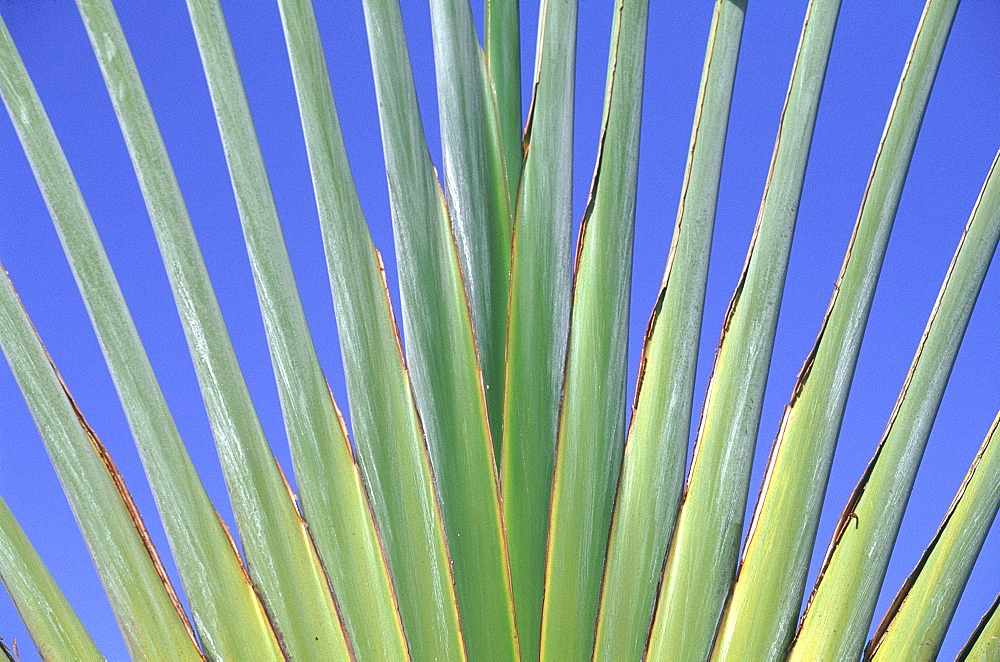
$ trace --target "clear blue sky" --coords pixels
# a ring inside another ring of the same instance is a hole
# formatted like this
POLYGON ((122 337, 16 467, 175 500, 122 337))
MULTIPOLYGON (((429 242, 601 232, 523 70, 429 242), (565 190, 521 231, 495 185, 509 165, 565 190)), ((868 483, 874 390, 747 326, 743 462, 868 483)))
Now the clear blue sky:
MULTIPOLYGON (((967 0, 959 10, 915 154, 880 281, 833 469, 817 550, 820 557, 843 505, 869 460, 896 398, 955 247, 1000 141, 1000 6, 992 0, 967 0)), ((0 9, 43 98, 88 203, 188 447, 218 508, 232 521, 207 421, 151 229, 100 74, 73 3, 50 0, 0 0, 0 9)), ((751 489, 751 507, 783 406, 815 336, 841 264, 880 135, 923 2, 845 2, 831 60, 794 242, 751 489)), ((169 149, 254 398, 281 464, 290 467, 271 369, 226 168, 183 1, 116 3, 169 149)), ((166 546, 127 426, 56 236, 6 113, 0 113, 0 256, 86 418, 112 452, 165 556, 166 546)), ((736 87, 712 258, 697 400, 701 398, 722 319, 744 260, 759 203, 806 2, 750 2, 736 87)), ((652 1, 650 19, 633 293, 630 392, 644 328, 660 282, 674 219, 713 2, 652 1)), ((226 10, 317 348, 338 402, 346 412, 347 401, 309 176, 277 10, 273 3, 227 1, 226 10)), ((1000 273, 995 259, 926 452, 875 619, 880 616, 932 536, 1000 405, 1000 273)), ((97 577, 17 387, 4 362, 0 367, 0 490, 108 659, 124 659, 124 648, 97 577)), ((380 139, 360 1, 317 3, 338 106, 363 204, 395 296, 394 263, 380 139)), ((605 73, 612 3, 582 0, 578 43, 576 203, 578 221, 593 168, 605 73)), ((953 657, 1000 589, 1000 526, 994 525, 941 655, 953 657)), ((432 154, 440 164, 428 8, 421 0, 402 1, 432 154)), ((0 598, 0 638, 17 640, 24 660, 36 655, 5 592, 0 598)), ((525 90, 532 71, 536 2, 525 0, 523 9, 525 90)))

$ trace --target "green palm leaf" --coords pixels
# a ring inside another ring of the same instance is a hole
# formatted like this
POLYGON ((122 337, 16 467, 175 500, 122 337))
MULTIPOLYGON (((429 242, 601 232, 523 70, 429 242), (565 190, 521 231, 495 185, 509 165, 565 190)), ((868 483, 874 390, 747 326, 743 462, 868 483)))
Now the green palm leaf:
POLYGON ((0 498, 0 577, 11 596, 37 649, 70 659, 96 661, 103 659, 93 642, 62 592, 54 581, 4 501, 0 498))
MULTIPOLYGON (((485 52, 490 81, 496 100, 500 134, 509 191, 512 207, 516 203, 517 183, 520 178, 523 154, 522 145, 521 73, 520 69, 521 61, 519 0, 485 0, 485 52)), ((563 43, 573 40, 562 38, 563 43)), ((570 33, 560 32, 561 36, 570 33)))
POLYGON ((594 655, 601 659, 636 658, 645 650, 660 573, 680 500, 689 432, 695 373, 713 225, 742 26, 741 7, 729 3, 717 3, 702 78, 681 199, 663 282, 647 331, 639 373, 633 417, 628 431, 605 568, 594 655))
POLYGON ((274 364, 305 519, 336 594, 345 625, 352 638, 354 649, 373 656, 398 657, 405 651, 396 605, 369 506, 346 434, 319 365, 293 275, 266 172, 225 22, 217 1, 189 3, 227 157, 274 364))
MULTIPOLYGON (((208 416, 239 536, 231 539, 197 474, 218 471, 180 438, 192 422, 171 416, 174 395, 152 372, 176 367, 144 349, 160 338, 138 334, 151 309, 122 295, 156 283, 118 281, 108 257, 134 239, 102 232, 132 183, 109 200, 87 195, 103 236, 99 237, 83 198, 118 131, 86 141, 77 184, 10 36, 0 28, 0 89, 69 261, 138 451, 172 556, 162 562, 124 483, 141 485, 128 466, 121 475, 83 417, 101 393, 73 401, 7 279, 0 279, 0 342, 79 522, 128 648, 103 653, 140 659, 541 660, 932 658, 949 653, 948 627, 963 589, 980 584, 971 573, 1000 504, 994 425, 926 552, 862 651, 918 465, 975 302, 1000 238, 998 181, 992 169, 955 256, 877 454, 843 513, 798 634, 794 631, 818 528, 839 435, 873 439, 847 401, 878 407, 867 387, 849 398, 874 297, 898 207, 901 221, 927 209, 902 194, 921 123, 955 100, 929 96, 959 2, 928 0, 897 90, 832 299, 797 381, 794 330, 823 311, 798 302, 803 268, 822 274, 829 247, 814 251, 818 218, 826 241, 845 228, 816 198, 853 181, 842 163, 831 181, 823 167, 830 127, 858 120, 841 111, 851 23, 873 8, 827 0, 770 10, 739 0, 719 0, 696 11, 639 0, 617 0, 606 15, 581 13, 577 1, 366 0, 358 5, 285 0, 262 6, 186 0, 194 42, 160 28, 157 5, 118 8, 137 21, 124 27, 148 83, 167 70, 163 60, 199 55, 203 71, 169 68, 169 89, 150 89, 164 129, 185 128, 179 147, 194 133, 169 113, 177 91, 206 79, 257 295, 270 366, 240 365, 194 232, 209 244, 222 233, 216 217, 191 220, 112 0, 77 0, 147 207, 208 416), (773 72, 787 65, 791 72, 753 237, 728 312, 718 306, 708 260, 732 247, 712 234, 743 236, 756 135, 766 134, 773 72), (641 182, 671 179, 658 151, 684 152, 683 135, 646 131, 640 179, 640 123, 664 117, 681 128, 669 101, 686 97, 695 111, 669 254, 663 203, 638 204, 641 182), (631 412, 626 403, 635 238, 664 270, 659 284, 638 266, 639 288, 658 288, 644 339, 631 412), (273 373, 294 475, 286 481, 264 432, 279 407, 252 402, 243 371, 273 373), (351 428, 332 397, 342 386, 324 362, 334 318, 313 317, 309 283, 327 268, 351 428), (741 560, 740 543, 759 428, 781 418, 741 560), (293 241, 313 212, 307 191, 283 188, 307 161, 324 253, 293 241), (659 38, 700 30, 709 36, 697 101, 689 56, 659 38), (379 248, 391 213, 402 314, 398 328, 379 248), (574 190, 574 156, 589 143, 597 157, 589 198, 574 190), (374 87, 354 79, 367 65, 347 65, 363 12, 374 87), (699 352, 714 345, 701 321, 726 312, 711 374, 699 352), (690 428, 695 386, 705 377, 709 386, 695 439, 690 428), (602 17, 611 27, 606 76, 592 56, 608 35, 593 35, 602 17), (388 197, 372 174, 350 168, 384 158, 388 197), (800 21, 799 47, 763 28, 800 21), (334 105, 334 88, 344 111, 375 102, 366 128, 334 105), (151 37, 178 49, 152 59, 139 45, 151 37), (521 54, 535 56, 533 87, 522 87, 521 54), (576 102, 604 82, 603 108, 576 102), (289 102, 293 83, 297 107, 266 118, 273 103, 289 102), (583 212, 573 269, 574 201, 583 212), (538 8, 535 48, 521 28, 538 8), (801 201, 805 242, 792 243, 801 201), (793 398, 780 417, 780 391, 790 385, 793 398), (829 61, 830 92, 820 106, 829 61), (790 290, 778 325, 787 272, 790 290)), ((44 659, 101 659, 100 614, 72 613, 76 590, 61 592, 40 560, 58 558, 62 546, 33 546, 0 500, 0 575, 28 629, 0 632, 0 658, 14 659, 27 631, 44 659)), ((958 659, 994 659, 999 623, 994 603, 958 659)), ((862 97, 899 67, 874 60, 854 76, 850 93, 862 97)), ((19 248, 22 210, 18 197, 7 197, 0 247, 19 248)), ((996 129, 977 130, 956 113, 948 149, 972 135, 995 151, 996 129)), ((40 92, 75 112, 82 67, 67 87, 40 92)), ((81 388, 48 319, 40 327, 78 393, 81 388)), ((899 26, 879 24, 862 51, 874 52, 899 26)), ((990 78, 962 102, 975 108, 992 102, 990 78)), ((28 450, 3 473, 30 498, 21 474, 28 450)), ((883 281, 922 282, 924 274, 889 268, 883 281)), ((10 6, 4 18, 43 16, 46 8, 10 6)), ((32 431, 4 430, 11 454, 32 431)), ((195 182, 213 176, 200 145, 195 182)), ((60 267, 44 265, 47 288, 60 287, 60 267)), ((933 274, 934 247, 921 246, 920 264, 933 274)), ((53 51, 47 27, 26 38, 53 51)), ((230 213, 225 183, 209 194, 230 213)), ((24 256, 6 255, 20 281, 24 256)), ((57 130, 69 115, 52 105, 57 130)), ((986 10, 970 4, 966 24, 986 10)))
POLYGON ((177 431, 80 192, 35 91, 4 29, 1 67, 7 74, 2 91, 40 184, 88 309, 143 459, 192 608, 195 625, 212 655, 239 655, 252 651, 276 657, 281 655, 275 633, 229 537, 207 497, 177 431))
MULTIPOLYGON (((364 3, 378 99, 397 250, 407 358, 415 396, 427 439, 453 562, 455 589, 460 609, 469 611, 470 622, 464 633, 469 651, 487 652, 492 644, 509 653, 515 644, 506 551, 501 542, 478 547, 477 540, 502 540, 499 494, 482 377, 477 360, 472 313, 465 286, 458 247, 445 199, 428 154, 415 94, 398 5, 395 0, 368 0, 364 3)), ((460 651, 456 632, 445 650, 445 657, 455 657, 460 651)), ((482 94, 482 87, 468 93, 482 94)), ((457 629, 457 621, 447 627, 457 629)))
POLYGON ((471 310, 494 447, 494 455, 499 459, 503 424, 504 361, 508 289, 510 278, 511 224, 510 196, 496 101, 486 68, 483 52, 477 40, 468 0, 434 0, 430 3, 434 37, 445 186, 450 221, 461 261, 463 278, 471 310))
POLYGON ((993 425, 936 535, 911 576, 900 590, 866 650, 866 656, 872 659, 887 660, 911 655, 936 656, 986 536, 1000 506, 1000 454, 997 449, 999 415, 993 425))
POLYGON ((111 95, 143 192, 185 330, 226 478, 250 573, 290 655, 294 656, 318 648, 337 660, 348 656, 347 643, 325 575, 307 529, 295 505, 290 490, 273 457, 251 401, 217 303, 173 172, 138 74, 113 9, 108 0, 81 0, 79 7, 111 95))
POLYGON ((897 402, 874 456, 840 517, 790 655, 799 659, 836 654, 853 654, 863 647, 885 571, 920 461, 975 302, 1000 238, 1000 189, 994 176, 988 180, 944 282, 897 402), (833 625, 837 635, 822 632, 833 625))
POLYGON ((577 250, 570 331, 557 440, 542 621, 541 654, 543 659, 574 659, 588 656, 592 648, 612 504, 624 439, 626 343, 638 159, 638 148, 648 9, 648 2, 618 2, 615 7, 602 127, 594 178, 577 250))
POLYGON ((132 501, 106 450, 83 418, 51 362, 15 292, 6 272, 0 282, 0 346, 22 390, 71 505, 114 610, 131 654, 136 657, 196 660, 201 657, 193 632, 166 577, 132 501))
POLYGON ((562 37, 576 32, 577 4, 545 1, 540 27, 540 47, 536 64, 535 87, 526 132, 523 174, 518 190, 513 236, 507 346, 501 476, 504 511, 521 653, 531 659, 538 655, 543 597, 546 549, 556 435, 568 330, 572 273, 571 258, 573 111, 575 40, 562 37))
POLYGON ((984 662, 995 657, 1000 648, 1000 594, 996 599, 956 659, 961 662, 984 662))
POLYGON ((814 122, 839 3, 813 3, 809 6, 760 211, 746 264, 727 312, 707 394, 682 507, 668 555, 650 642, 650 656, 674 656, 679 651, 696 651, 699 656, 709 652, 735 571, 753 456, 785 277, 814 122))

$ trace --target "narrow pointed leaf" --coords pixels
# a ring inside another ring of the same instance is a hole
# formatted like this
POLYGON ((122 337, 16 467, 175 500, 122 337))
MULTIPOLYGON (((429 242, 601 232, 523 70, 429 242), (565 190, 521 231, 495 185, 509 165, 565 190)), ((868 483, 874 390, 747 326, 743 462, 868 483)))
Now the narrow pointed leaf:
MULTIPOLYGON (((840 517, 790 655, 795 659, 839 658, 861 654, 892 550, 920 461, 966 328, 1000 236, 1000 175, 994 167, 953 259, 906 380, 874 456, 840 517)), ((952 13, 943 19, 949 24, 952 13)))
POLYGON ((446 548, 437 510, 421 506, 434 498, 426 449, 400 347, 380 259, 365 224, 350 169, 313 14, 297 1, 282 6, 327 258, 350 397, 355 436, 368 482, 381 498, 375 501, 389 556, 394 560, 394 578, 403 608, 412 650, 435 651, 437 632, 422 621, 440 608, 435 570, 421 561, 446 548))
POLYGON ((4 270, 0 267, 0 345, 31 412, 70 504, 112 606, 131 656, 138 659, 202 659, 194 635, 152 546, 136 509, 106 450, 83 419, 51 362, 4 270))
POLYGON ((905 582, 866 650, 866 659, 891 660, 936 657, 977 558, 1000 506, 1000 417, 998 415, 932 543, 925 552, 913 573, 905 582))
POLYGON ((380 115, 397 254, 407 361, 422 422, 426 433, 453 560, 455 586, 470 656, 479 657, 493 650, 510 650, 505 640, 513 625, 512 600, 506 572, 506 546, 479 545, 480 540, 502 540, 498 486, 487 417, 483 382, 479 372, 471 313, 461 270, 459 252, 446 205, 426 147, 397 1, 393 0, 365 0, 365 9, 380 115))
POLYGON ((327 580, 309 534, 265 439, 228 335, 189 218, 147 98, 114 11, 108 0, 79 0, 78 5, 107 84, 138 178, 161 250, 204 397, 250 572, 290 656, 319 653, 332 659, 346 659, 350 654, 327 580))
POLYGON ((0 498, 0 576, 35 646, 44 658, 99 661, 103 658, 65 597, 51 576, 4 501, 0 498))
MULTIPOLYGON (((840 6, 840 0, 813 0, 808 7, 783 113, 760 216, 781 219, 792 227, 798 205, 810 149, 813 131, 840 6)), ((787 527, 787 540, 766 549, 769 554, 763 562, 752 556, 744 560, 738 578, 745 573, 761 573, 757 565, 763 563, 773 574, 746 585, 737 581, 729 608, 724 616, 713 656, 738 653, 761 659, 776 659, 782 655, 791 636, 794 617, 801 601, 804 579, 788 573, 785 567, 770 560, 775 556, 788 563, 803 561, 790 555, 788 559, 782 552, 803 549, 804 563, 808 563, 811 539, 805 541, 796 525, 803 514, 798 509, 776 516, 777 524, 787 527)), ((821 409, 817 406, 806 411, 811 412, 821 409)))
POLYGON ((494 96, 490 87, 482 51, 476 37, 469 0, 432 0, 430 4, 433 30, 445 188, 449 214, 459 254, 473 322, 495 454, 498 459, 503 422, 504 360, 511 243, 511 207, 500 137, 500 128, 494 96))
POLYGON ((519 0, 485 0, 485 51, 489 77, 496 99, 502 148, 510 197, 511 207, 515 205, 523 158, 522 141, 522 110, 519 0))
POLYGON ((832 27, 830 13, 820 16, 807 15, 808 48, 817 52, 796 68, 779 131, 772 163, 748 257, 726 316, 698 431, 693 460, 677 524, 670 546, 649 646, 650 659, 670 659, 679 654, 705 658, 708 654, 735 571, 752 463, 791 244, 832 27))
POLYGON ((1000 594, 987 612, 965 646, 956 658, 957 662, 986 662, 995 660, 1000 649, 1000 594))
POLYGON ((16 53, 5 49, 2 68, 6 73, 3 94, 49 209, 85 302, 140 453, 192 610, 195 625, 209 654, 228 658, 252 652, 265 657, 281 657, 279 645, 256 592, 247 580, 246 571, 203 488, 178 433, 85 204, 43 108, 16 53))
POLYGON ((592 655, 600 589, 612 509, 624 441, 625 384, 630 287, 648 8, 648 1, 615 3, 601 137, 590 198, 580 233, 573 294, 573 304, 562 407, 560 415, 553 484, 540 652, 544 660, 589 659, 592 655))
MULTIPOLYGON (((332 584, 353 647, 359 655, 385 659, 405 656, 398 612, 369 506, 352 453, 318 361, 296 285, 247 100, 221 8, 215 0, 189 2, 189 4, 235 192, 268 339, 305 519, 332 584)), ((282 3, 282 14, 300 16, 303 10, 312 16, 309 2, 282 3)), ((307 45, 321 53, 318 37, 307 45)), ((300 41, 297 51, 301 54, 307 44, 300 41)))
MULTIPOLYGON (((398 469, 388 482, 396 486, 397 502, 410 508, 402 515, 392 513, 405 526, 411 526, 407 551, 419 550, 422 544, 443 544, 442 532, 414 506, 428 490, 422 436, 402 358, 380 262, 366 228, 347 159, 318 28, 310 2, 282 1, 280 6, 324 240, 351 403, 356 443, 372 452, 373 445, 393 459, 381 464, 398 469)), ((386 584, 393 592, 393 613, 367 612, 366 620, 355 624, 353 614, 344 614, 361 655, 370 651, 376 658, 397 659, 407 657, 407 646, 390 576, 382 577, 367 569, 361 576, 373 578, 367 588, 371 593, 369 610, 382 601, 386 584)), ((384 544, 397 540, 384 540, 379 533, 379 539, 357 538, 359 560, 374 564, 376 551, 385 556, 384 544)), ((379 517, 387 529, 390 517, 384 504, 379 517)), ((432 637, 432 632, 410 631, 409 638, 432 637)), ((437 606, 431 596, 424 595, 425 610, 437 606)), ((426 577, 419 585, 433 585, 426 577)), ((401 552, 395 548, 392 555, 398 558, 401 552)), ((399 572, 398 579, 406 579, 406 573, 399 572)))
MULTIPOLYGON (((896 98, 873 170, 845 262, 815 346, 802 369, 773 448, 744 559, 718 644, 720 652, 744 650, 768 659, 786 654, 797 620, 832 459, 879 272, 908 165, 936 67, 933 52, 914 50, 896 98)), ((932 43, 921 41, 924 49, 932 43)))
MULTIPOLYGON (((499 500, 497 462, 501 437, 511 237, 510 208, 494 98, 488 86, 484 57, 476 36, 469 0, 431 0, 431 11, 448 216, 455 239, 450 243, 442 232, 443 248, 457 243, 461 272, 440 281, 467 294, 477 351, 460 358, 446 356, 455 366, 432 369, 430 395, 437 411, 448 408, 443 401, 452 393, 460 399, 456 411, 424 415, 442 496, 442 507, 454 565, 457 593, 468 652, 475 660, 486 654, 495 659, 515 659, 517 648, 507 550, 499 500), (482 430, 476 398, 484 387, 489 426, 482 430), (481 377, 471 370, 478 355, 481 377)), ((464 335, 466 308, 458 297, 453 310, 439 309, 439 314, 457 317, 447 324, 464 335)), ((447 354, 437 348, 431 352, 419 350, 437 363, 447 354)), ((424 327, 436 327, 433 318, 420 320, 424 327)))
POLYGON ((645 649, 663 563, 680 500, 690 428, 694 384, 712 234, 742 26, 717 4, 709 39, 674 234, 661 289, 647 331, 640 365, 633 417, 629 430, 613 519, 603 585, 595 649, 595 659, 640 659, 645 649))
POLYGON ((557 426, 568 332, 571 292, 572 175, 577 3, 545 0, 541 13, 534 90, 525 145, 524 171, 518 193, 513 239, 507 349, 501 475, 504 511, 521 653, 525 659, 537 659, 539 648, 548 521, 557 426))

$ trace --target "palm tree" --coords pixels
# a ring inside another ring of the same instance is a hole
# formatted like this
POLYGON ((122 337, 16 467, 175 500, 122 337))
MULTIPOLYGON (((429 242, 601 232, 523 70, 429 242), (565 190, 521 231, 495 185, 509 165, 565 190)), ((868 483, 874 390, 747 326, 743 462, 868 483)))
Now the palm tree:
MULTIPOLYGON (((87 308, 79 300, 61 258, 39 258, 42 241, 54 242, 40 198, 26 185, 15 190, 0 256, 64 379, 59 380, 10 287, 0 296, 0 342, 29 407, 9 414, 14 426, 35 417, 99 573, 58 556, 70 525, 49 534, 27 527, 77 616, 0 509, 0 574, 43 657, 98 655, 81 621, 94 636, 111 617, 76 595, 95 592, 98 574, 125 645, 93 637, 107 656, 260 658, 843 659, 866 653, 888 659, 935 656, 1000 499, 995 445, 995 316, 970 315, 997 243, 1000 178, 986 180, 997 145, 997 87, 983 24, 997 16, 986 4, 929 0, 922 15, 914 8, 841 7, 838 0, 812 0, 803 13, 719 0, 713 9, 621 0, 600 13, 571 1, 524 7, 517 32, 517 3, 488 0, 475 15, 466 2, 404 3, 409 59, 396 2, 367 0, 361 9, 280 0, 275 7, 188 0, 192 32, 178 9, 120 7, 124 36, 108 0, 78 0, 87 36, 77 22, 64 38, 50 36, 50 19, 65 8, 3 6, 2 91, 15 132, 1 129, 10 170, 26 173, 30 161, 49 206, 87 308), (68 66, 90 36, 113 106, 82 106, 75 90, 99 71, 90 62, 80 75, 68 66), (51 134, 19 58, 24 57, 54 124, 51 134), (908 498, 912 506, 891 565, 887 563, 908 498), (266 333, 250 317, 254 283, 266 333), (963 333, 970 338, 941 399, 963 333), (804 595, 821 576, 796 635, 804 595), (81 198, 56 141, 57 133, 82 190, 81 198), (912 482, 940 404, 920 478, 912 482), (365 22, 371 63, 356 41, 365 22), (485 21, 485 66, 475 21, 485 21), (325 290, 332 285, 336 330, 325 290)), ((67 517, 29 466, 32 436, 13 426, 3 496, 21 519, 67 517)), ((963 646, 997 591, 995 553, 979 565, 944 653, 963 646)), ((968 642, 972 660, 995 656, 997 617, 986 619, 968 642)), ((27 654, 26 634, 0 632, 27 654)), ((995 275, 979 297, 996 300, 995 275)))

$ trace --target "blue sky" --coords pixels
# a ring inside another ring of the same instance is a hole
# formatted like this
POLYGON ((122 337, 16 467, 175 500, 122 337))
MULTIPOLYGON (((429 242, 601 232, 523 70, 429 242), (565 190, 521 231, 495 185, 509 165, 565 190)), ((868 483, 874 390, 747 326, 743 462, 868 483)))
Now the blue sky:
MULTIPOLYGON (((900 204, 841 434, 817 544, 820 557, 844 503, 872 455, 901 386, 947 267, 1000 141, 1000 6, 990 0, 967 0, 959 9, 900 204)), ((87 200, 186 443, 218 508, 231 521, 212 440, 167 282, 124 145, 79 17, 71 2, 0 0, 0 11, 25 59, 87 200)), ((758 444, 751 505, 784 404, 817 332, 843 257, 889 106, 920 14, 922 2, 844 2, 829 69, 798 220, 758 444)), ((248 383, 280 463, 291 467, 255 296, 217 130, 183 1, 116 4, 167 143, 248 383)), ((0 202, 0 256, 78 404, 121 468, 165 557, 166 546, 127 426, 56 236, 6 113, 0 113, 0 202)), ((806 2, 752 1, 747 14, 714 239, 696 404, 701 400, 724 313, 738 278, 755 221, 806 2)), ((658 290, 672 231, 713 3, 653 1, 650 16, 636 232, 629 389, 631 393, 645 323, 658 290)), ((295 101, 276 5, 223 1, 318 351, 341 409, 347 404, 324 261, 295 101)), ((1000 281, 995 259, 927 448, 876 616, 880 616, 931 538, 1000 406, 1000 327, 997 323, 1000 281)), ((0 490, 109 660, 126 657, 113 617, 30 417, 5 363, 0 366, 0 490)), ((336 97, 361 200, 396 294, 393 252, 379 132, 360 1, 317 4, 336 97)), ((612 3, 584 0, 580 3, 575 219, 581 216, 596 153, 612 3)), ((993 527, 941 655, 954 656, 1000 589, 1000 527, 993 527)), ((440 164, 428 8, 421 0, 402 0, 431 153, 440 164)), ((5 593, 0 598, 0 638, 18 640, 24 660, 36 655, 5 593)), ((526 1, 523 8, 525 90, 530 86, 538 3, 526 1)))

